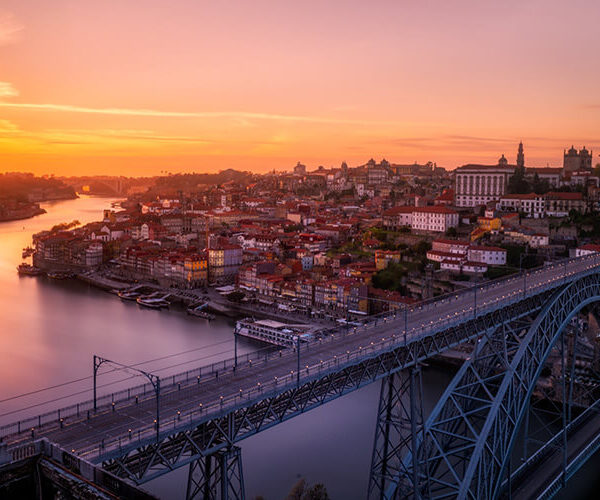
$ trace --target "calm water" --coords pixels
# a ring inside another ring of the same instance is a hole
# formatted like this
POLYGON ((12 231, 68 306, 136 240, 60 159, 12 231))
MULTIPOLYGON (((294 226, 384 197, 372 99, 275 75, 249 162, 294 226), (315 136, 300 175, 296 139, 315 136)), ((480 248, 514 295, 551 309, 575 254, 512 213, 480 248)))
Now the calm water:
MULTIPOLYGON (((52 282, 45 278, 19 277, 14 268, 19 264, 22 248, 30 244, 32 234, 58 223, 77 219, 83 223, 100 219, 103 208, 108 208, 112 199, 85 197, 80 199, 43 204, 48 214, 23 221, 0 223, 0 388, 0 423, 16 420, 16 409, 63 397, 71 392, 81 392, 79 399, 91 398, 91 380, 13 400, 5 401, 12 396, 91 375, 93 354, 130 364, 173 354, 172 358, 142 366, 163 375, 232 356, 233 337, 231 321, 220 319, 209 324, 178 311, 161 312, 142 309, 135 304, 121 302, 117 297, 76 282, 52 282)), ((360 499, 365 497, 379 390, 379 383, 362 389, 241 442, 247 498, 263 495, 268 500, 281 500, 300 476, 311 482, 324 482, 332 499, 360 499)), ((184 498, 187 468, 182 468, 143 486, 164 499, 184 498)), ((426 406, 432 407, 451 377, 446 373, 430 370, 425 375, 426 406)), ((583 487, 591 484, 597 460, 585 468, 573 481, 579 499, 587 493, 583 487)), ((245 343, 241 345, 242 352, 257 349, 256 345, 245 343)), ((119 381, 111 373, 103 383, 119 381)), ((119 384, 107 385, 104 391, 114 390, 119 384)), ((53 404, 63 406, 70 400, 63 399, 53 404)), ((139 383, 143 380, 126 380, 127 384, 139 383)), ((35 406, 25 413, 37 413, 35 406)))

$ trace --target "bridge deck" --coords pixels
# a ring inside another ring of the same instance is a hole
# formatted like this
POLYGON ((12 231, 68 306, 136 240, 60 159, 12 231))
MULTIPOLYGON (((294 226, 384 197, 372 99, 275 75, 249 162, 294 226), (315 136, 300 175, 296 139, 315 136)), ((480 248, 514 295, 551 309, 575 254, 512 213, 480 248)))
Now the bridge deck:
MULTIPOLYGON (((305 377, 334 370, 340 363, 355 360, 356 364, 362 360, 394 347, 417 341, 433 333, 470 320, 476 315, 499 309, 522 299, 557 287, 600 266, 600 256, 590 255, 533 271, 524 275, 488 283, 473 290, 450 295, 409 308, 405 318, 401 311, 390 313, 354 330, 311 343, 301 349, 301 376, 305 377)), ((286 389, 296 382, 298 361, 296 353, 291 350, 285 350, 265 361, 258 359, 237 368, 164 388, 160 398, 160 432, 167 432, 187 420, 191 423, 221 413, 229 407, 247 404, 260 398, 261 394, 286 389)), ((125 445, 130 441, 150 437, 155 433, 156 401, 151 392, 137 402, 132 398, 99 407, 96 413, 65 416, 61 426, 58 420, 34 427, 35 439, 44 437, 91 460, 98 460, 103 452, 102 444, 121 442, 125 445)), ((30 429, 24 428, 3 437, 9 448, 32 440, 30 429)))

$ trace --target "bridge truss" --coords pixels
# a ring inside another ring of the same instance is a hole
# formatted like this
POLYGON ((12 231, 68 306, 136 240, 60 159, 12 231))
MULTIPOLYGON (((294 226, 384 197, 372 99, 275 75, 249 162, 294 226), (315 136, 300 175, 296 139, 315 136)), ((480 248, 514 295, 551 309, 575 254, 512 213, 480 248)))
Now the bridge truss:
MULTIPOLYGON (((412 396, 410 386, 390 376, 387 383, 396 387, 382 392, 368 498, 496 498, 501 495, 511 496, 512 480, 521 477, 529 464, 539 463, 541 448, 546 453, 558 450, 562 462, 552 480, 553 490, 544 493, 551 497, 577 469, 569 465, 567 449, 570 426, 573 422, 574 389, 577 334, 567 339, 566 328, 573 317, 585 306, 600 300, 600 275, 590 274, 553 293, 543 306, 532 306, 526 315, 507 315, 507 320, 489 324, 478 338, 472 355, 466 360, 425 422, 414 421, 411 432, 385 433, 385 427, 390 419, 388 408, 396 406, 391 413, 397 423, 422 412, 420 401, 412 396), (535 404, 530 404, 540 374, 553 349, 558 352, 560 363, 560 379, 558 403, 554 409, 545 408, 542 419, 535 404), (553 426, 549 415, 555 415, 554 432, 542 440, 535 440, 535 431, 553 426), (515 474, 511 473, 511 464, 523 462, 515 474), (515 446, 519 438, 523 443, 523 451, 520 455, 515 446), (543 447, 532 450, 535 441, 543 447)), ((600 444, 596 444, 578 455, 579 466, 600 444)))

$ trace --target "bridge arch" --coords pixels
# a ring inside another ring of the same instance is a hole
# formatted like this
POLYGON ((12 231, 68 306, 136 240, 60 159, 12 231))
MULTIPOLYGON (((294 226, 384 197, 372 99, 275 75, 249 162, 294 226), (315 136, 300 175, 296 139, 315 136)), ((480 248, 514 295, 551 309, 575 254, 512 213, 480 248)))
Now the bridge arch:
MULTIPOLYGON (((593 273, 574 282, 554 294, 545 306, 536 312, 535 319, 525 328, 522 322, 509 329, 500 327, 493 333, 480 339, 474 353, 463 365, 452 381, 427 420, 417 449, 420 481, 414 488, 423 497, 451 496, 461 498, 495 498, 498 494, 506 468, 534 389, 545 362, 571 319, 585 306, 600 301, 600 273, 593 273)), ((405 464, 413 459, 409 455, 405 460, 405 464)))

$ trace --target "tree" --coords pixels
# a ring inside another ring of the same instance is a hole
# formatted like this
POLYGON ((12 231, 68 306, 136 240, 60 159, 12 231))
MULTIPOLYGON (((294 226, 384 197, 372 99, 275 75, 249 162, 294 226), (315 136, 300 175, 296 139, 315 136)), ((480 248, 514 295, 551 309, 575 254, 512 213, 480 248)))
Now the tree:
POLYGON ((455 227, 451 227, 446 230, 446 236, 451 237, 456 237, 457 235, 457 231, 455 227))
POLYGON ((306 480, 302 478, 293 486, 285 500, 329 500, 329 496, 325 487, 321 482, 308 487, 306 480))
POLYGON ((319 483, 310 487, 303 495, 302 500, 330 500, 326 489, 324 485, 319 483))
POLYGON ((407 274, 407 270, 400 263, 391 262, 388 267, 379 271, 372 276, 372 281, 373 287, 386 290, 395 291, 402 291, 402 286, 401 282, 403 277, 407 274))
POLYGON ((549 191, 550 189, 549 183, 547 179, 541 180, 537 172, 534 175, 533 180, 530 187, 536 194, 543 194, 549 191))
POLYGON ((514 173, 509 179, 507 187, 508 192, 511 193, 525 194, 531 192, 529 184, 525 178, 525 168, 522 166, 516 166, 514 173))

